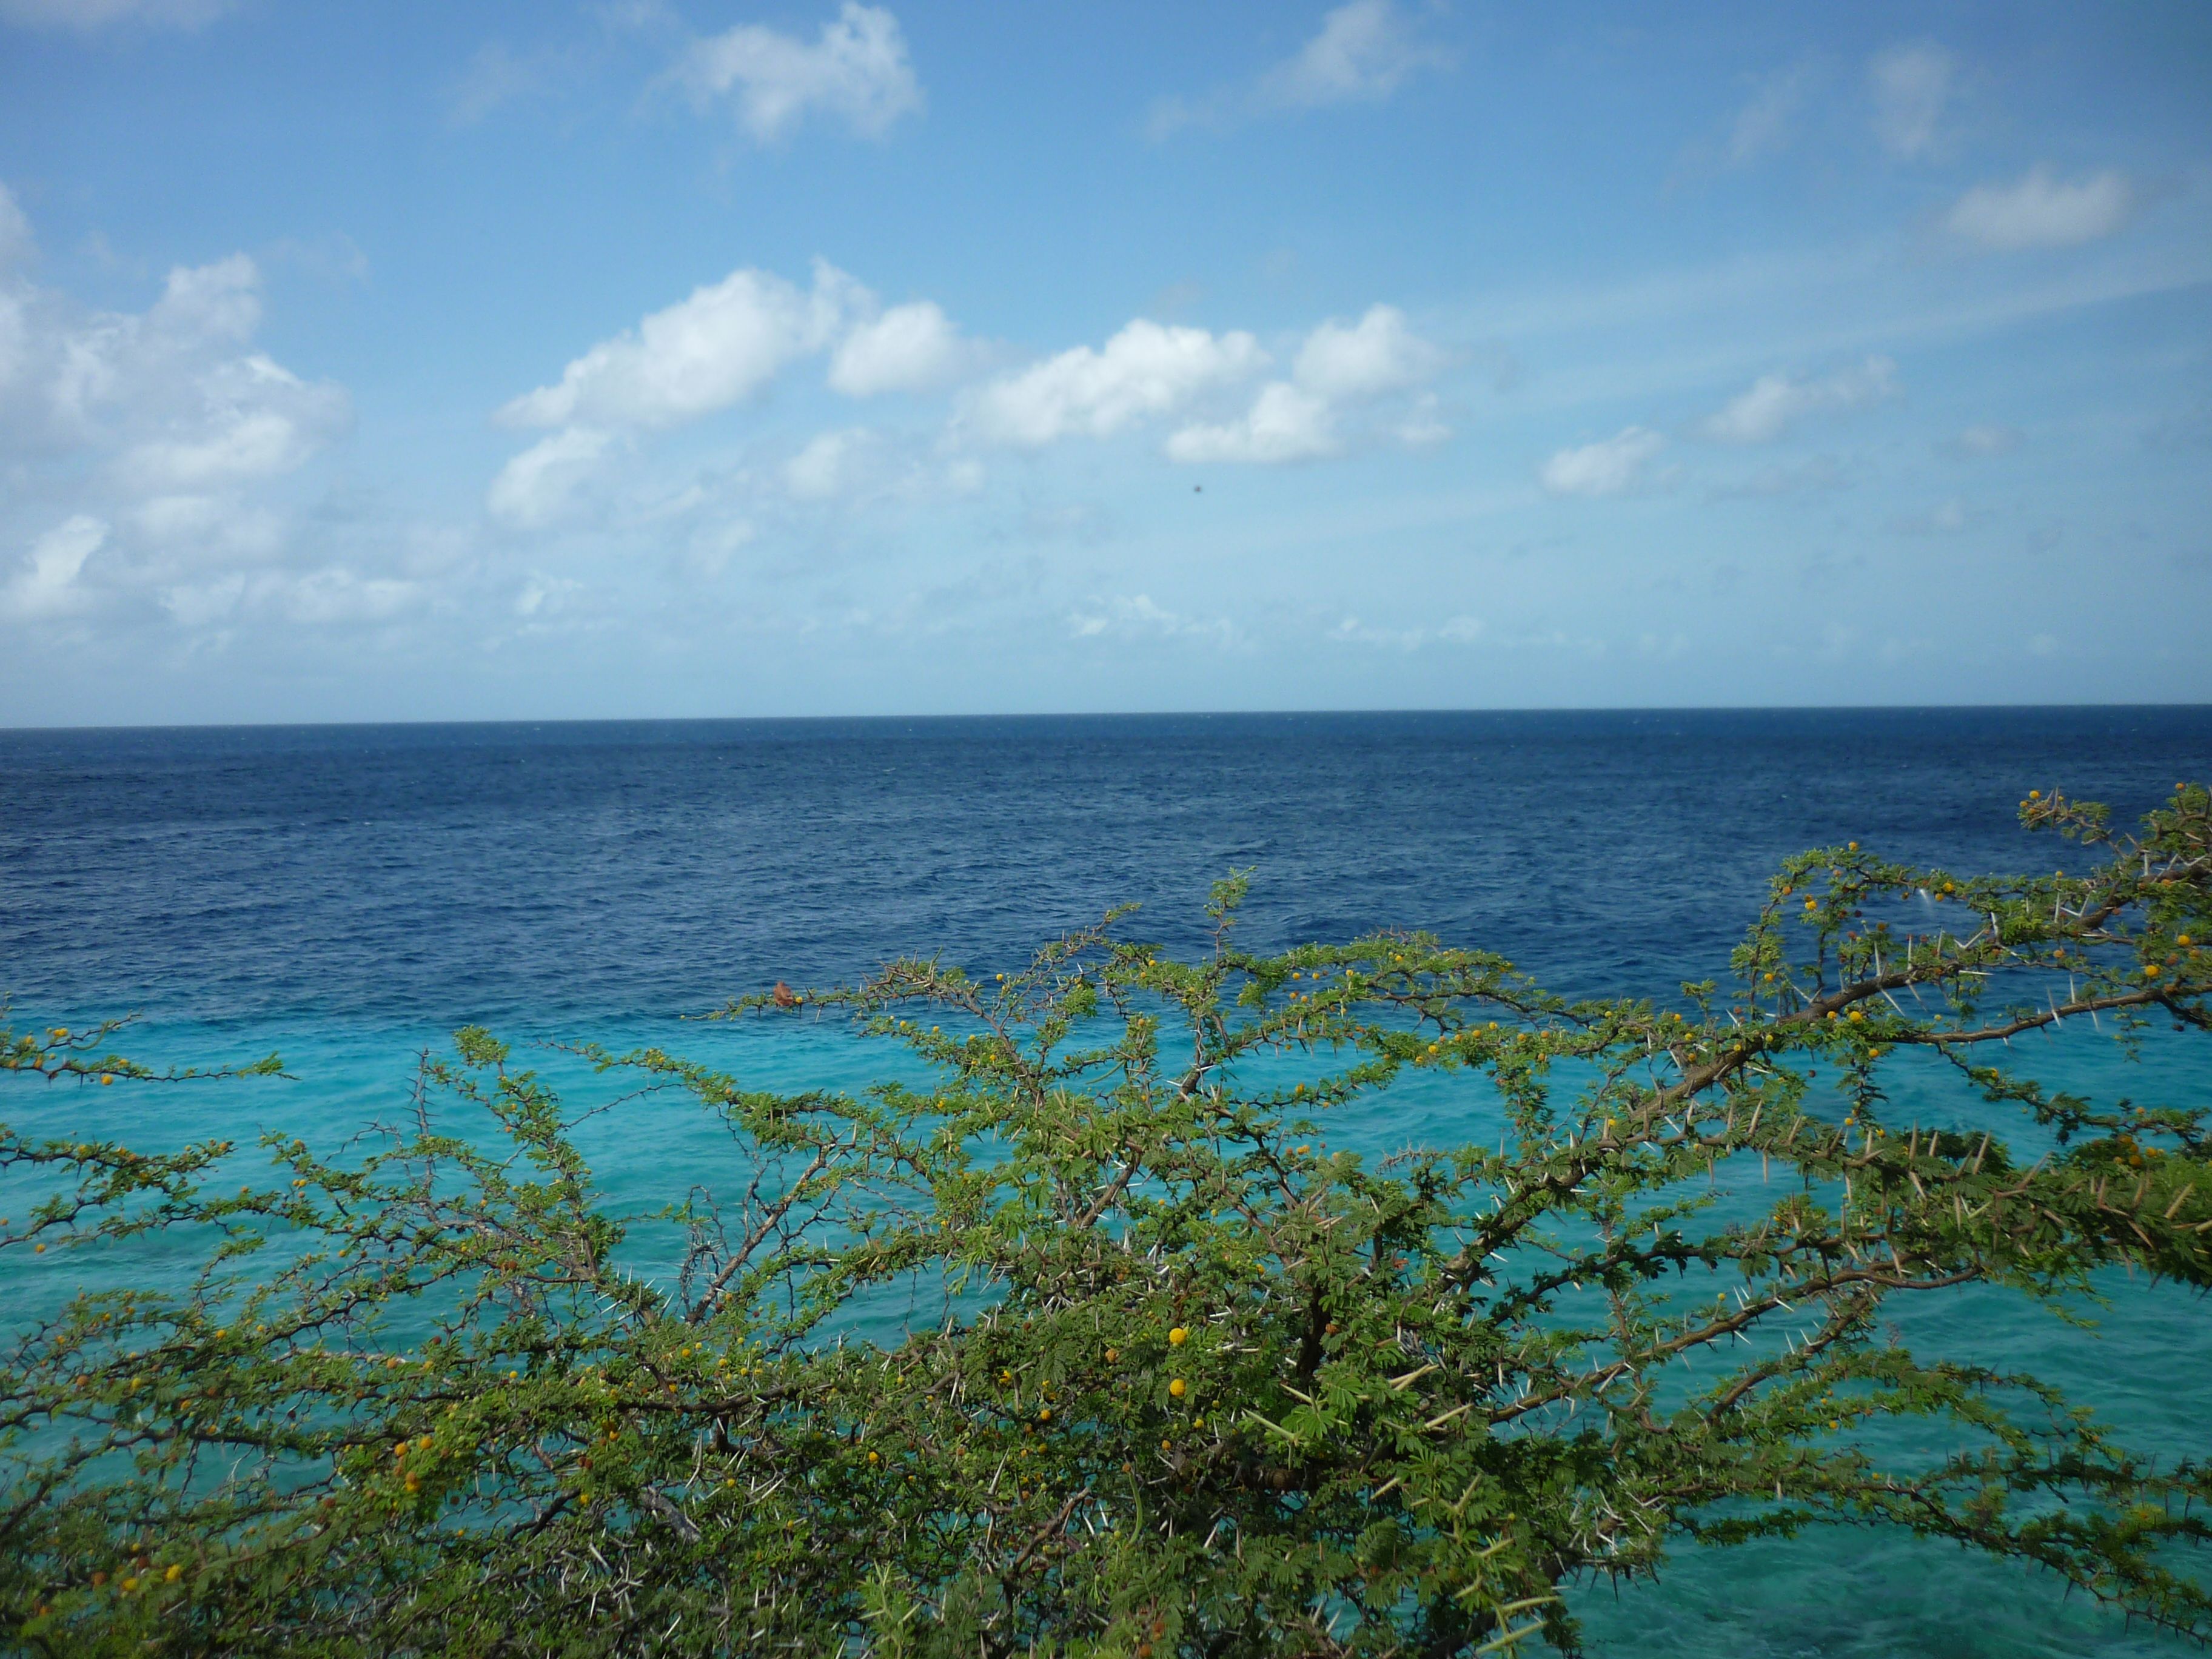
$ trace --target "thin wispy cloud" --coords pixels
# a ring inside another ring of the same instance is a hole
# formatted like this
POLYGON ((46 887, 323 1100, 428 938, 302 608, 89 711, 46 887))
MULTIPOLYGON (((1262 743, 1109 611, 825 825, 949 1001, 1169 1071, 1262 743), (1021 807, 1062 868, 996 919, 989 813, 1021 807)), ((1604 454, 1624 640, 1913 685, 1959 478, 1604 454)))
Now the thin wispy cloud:
POLYGON ((1855 409, 1900 395, 1896 364, 1887 357, 1873 356, 1856 366, 1825 377, 1810 378, 1778 374, 1764 375, 1700 424, 1705 436, 1726 443, 1751 446, 1775 441, 1811 415, 1855 409))
POLYGON ((1740 109, 1731 125, 1723 155, 1729 165, 1741 167, 1785 149, 1794 137, 1796 124, 1805 103, 1809 76, 1802 66, 1777 71, 1760 79, 1748 101, 1740 109))
POLYGON ((2109 237, 2126 227, 2136 213, 2139 194, 2126 176, 2111 168, 2067 182, 2039 163, 2011 184, 1985 184, 1971 189, 1943 216, 1942 227, 1960 241, 1993 253, 2071 247, 2109 237))
POLYGON ((1155 104, 1146 124, 1150 136, 1159 141, 1186 127, 1221 125, 1268 114, 1386 100, 1416 75, 1449 67, 1453 55, 1431 40, 1394 0, 1351 0, 1324 15, 1318 31, 1289 58, 1272 66, 1249 84, 1223 88, 1194 102, 1170 97, 1155 104))
POLYGON ((1931 41, 1896 46, 1875 56, 1867 70, 1875 136, 1884 150, 1895 160, 1911 161, 1927 156, 1939 143, 1942 122, 1952 93, 1955 67, 1951 53, 1931 41))

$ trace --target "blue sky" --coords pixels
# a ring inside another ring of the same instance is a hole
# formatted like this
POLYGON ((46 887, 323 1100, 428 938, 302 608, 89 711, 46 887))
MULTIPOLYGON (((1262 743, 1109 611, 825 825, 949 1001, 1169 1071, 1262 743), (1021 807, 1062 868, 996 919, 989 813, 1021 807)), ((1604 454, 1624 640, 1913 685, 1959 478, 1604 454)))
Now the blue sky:
POLYGON ((283 4, 277 0, 0 0, 0 724, 1199 708, 2206 700, 2212 677, 2212 13, 2200 5, 1502 6, 1403 0, 1206 5, 283 4))

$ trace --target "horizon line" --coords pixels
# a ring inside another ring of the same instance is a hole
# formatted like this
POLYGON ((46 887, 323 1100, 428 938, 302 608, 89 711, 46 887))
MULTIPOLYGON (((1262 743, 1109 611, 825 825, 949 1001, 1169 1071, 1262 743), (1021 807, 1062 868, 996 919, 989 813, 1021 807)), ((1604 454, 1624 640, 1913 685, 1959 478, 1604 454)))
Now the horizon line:
POLYGON ((298 720, 204 720, 0 726, 0 737, 58 733, 353 730, 402 728, 721 725, 786 725, 852 723, 1183 720, 1455 716, 1626 715, 1998 713, 2212 710, 2212 702, 2178 702, 1731 704, 1426 706, 1324 708, 925 712, 775 714, 522 716, 298 720))

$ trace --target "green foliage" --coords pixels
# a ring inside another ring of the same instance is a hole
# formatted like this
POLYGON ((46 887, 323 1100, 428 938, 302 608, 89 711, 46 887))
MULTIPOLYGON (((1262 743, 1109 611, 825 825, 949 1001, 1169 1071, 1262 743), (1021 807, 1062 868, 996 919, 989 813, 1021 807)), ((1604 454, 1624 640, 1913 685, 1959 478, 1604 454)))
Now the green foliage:
MULTIPOLYGON (((2125 839, 2093 807, 2033 796, 2024 819, 2088 843, 2089 872, 1970 879, 1830 848, 1786 864, 1720 985, 1686 986, 1681 1007, 1557 998, 1494 956, 1402 934, 1260 956, 1236 942, 1241 874, 1215 890, 1212 955, 1179 963, 1101 926, 1048 945, 1022 973, 981 981, 936 960, 897 963, 860 987, 805 999, 927 1060, 931 1085, 776 1096, 662 1053, 579 1053, 643 1090, 685 1093, 729 1128, 729 1162, 658 1218, 623 1217, 597 1189, 554 1092, 482 1030, 425 1065, 417 1117, 376 1152, 334 1163, 276 1137, 265 1184, 216 1194, 222 1145, 161 1156, 0 1132, 4 1178, 50 1190, 0 1248, 115 1253, 151 1233, 204 1246, 189 1288, 100 1290, 21 1336, 0 1373, 0 1623, 33 1653, 1453 1654, 1575 1642, 1561 1585, 1656 1571, 1671 1541, 1731 1542, 1826 1522, 1893 1524, 2041 1565, 2118 1608, 2199 1638, 2212 1632, 2212 1595, 2191 1571, 2212 1476, 2133 1454, 2045 1382, 1909 1350, 1881 1318, 1887 1303, 1995 1287, 2062 1311, 2122 1265, 2185 1288, 2212 1283, 2212 1177, 2199 1106, 2102 1106, 2017 1074, 2005 1038, 2077 1018, 2130 1038, 2154 1015, 2201 1032, 2212 987, 2212 828, 2204 790, 2188 787, 2125 839), (1504 1138, 1366 1163, 1326 1146, 1327 1117, 1409 1073, 1441 1074, 1504 1138), (1883 1079, 1899 1061, 1951 1068, 2036 1145, 1892 1120, 1883 1079)), ((6 1036, 7 1069, 76 1078, 147 1075, 60 1031, 6 1036)), ((791 1018, 767 996, 726 1017, 791 1018)))

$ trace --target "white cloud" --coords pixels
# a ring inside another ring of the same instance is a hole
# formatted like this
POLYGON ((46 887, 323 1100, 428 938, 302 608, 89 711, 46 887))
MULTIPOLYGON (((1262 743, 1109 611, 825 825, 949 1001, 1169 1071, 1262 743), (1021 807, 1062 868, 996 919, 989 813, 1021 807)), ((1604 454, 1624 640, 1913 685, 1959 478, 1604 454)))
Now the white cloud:
POLYGON ((761 25, 745 24, 692 44, 677 73, 701 97, 733 95, 740 123, 752 137, 765 143, 779 138, 815 109, 842 118, 858 133, 872 136, 883 132, 902 115, 920 110, 923 100, 899 24, 890 10, 845 1, 836 20, 824 24, 813 45, 761 25))
POLYGON ((1809 380, 1776 374, 1764 376, 1702 424, 1705 435, 1725 443, 1755 444, 1775 441, 1806 416, 1817 411, 1854 408, 1898 395, 1895 363, 1886 357, 1872 356, 1858 367, 1823 379, 1809 380))
POLYGON ((1327 399, 1298 386, 1277 380, 1262 387, 1248 413, 1229 423, 1189 425, 1170 437, 1166 453, 1172 460, 1187 463, 1279 463, 1319 458, 1334 453, 1337 447, 1333 412, 1327 399))
POLYGON ((965 356, 956 329, 939 307, 927 301, 894 307, 874 318, 856 323, 835 349, 829 369, 829 383, 836 391, 858 398, 890 392, 924 390, 942 384, 957 372, 965 356))
POLYGON ((1299 386, 1330 400, 1365 398, 1417 386, 1432 377, 1443 365, 1443 353, 1411 332, 1402 313, 1389 305, 1376 305, 1350 327, 1329 319, 1314 330, 1300 349, 1293 370, 1299 386))
POLYGON ((600 343, 567 365, 560 381, 516 398, 497 413, 501 422, 518 426, 557 426, 578 421, 603 426, 668 427, 720 410, 761 390, 787 363, 824 347, 861 293, 851 279, 823 263, 817 263, 811 292, 771 273, 741 268, 719 283, 697 289, 687 299, 644 318, 636 328, 600 343))
POLYGON ((998 442, 1035 448, 1071 434, 1107 437, 1143 417, 1170 414, 1200 394, 1248 378, 1268 361, 1252 335, 1240 331, 1218 336, 1200 328, 1165 326, 1140 318, 1124 326, 1099 349, 1079 346, 981 387, 970 404, 969 416, 983 437, 998 442))
POLYGON ((1319 33, 1294 56, 1269 72, 1261 82, 1263 100, 1283 106, 1304 107, 1385 99, 1417 70, 1441 66, 1449 61, 1445 54, 1420 40, 1392 0, 1352 0, 1327 13, 1319 33))
POLYGON ((1109 634, 1148 635, 1161 638, 1208 638, 1225 647, 1238 643, 1242 636, 1234 622, 1225 617, 1206 620, 1191 617, 1160 606, 1145 592, 1095 601, 1068 618, 1078 637, 1097 637, 1109 634))
POLYGON ((294 623, 312 626, 386 621, 415 605, 421 593, 415 582, 391 578, 362 576, 349 568, 333 565, 302 574, 273 573, 248 586, 249 602, 258 601, 294 623))
POLYGON ((28 620, 60 614, 80 607, 84 599, 76 581, 88 559, 106 543, 109 526, 100 520, 80 513, 47 532, 34 543, 23 565, 0 593, 5 597, 7 612, 15 617, 28 620))
POLYGON ((197 631, 226 620, 237 611, 246 586, 244 573, 234 572, 207 581, 179 583, 161 590, 159 602, 181 626, 197 631))
POLYGON ((784 469, 787 488, 795 498, 814 501, 830 499, 848 485, 852 464, 857 452, 868 444, 872 435, 863 428, 818 434, 787 463, 784 469))
POLYGON ((179 621, 210 614, 239 566, 269 573, 283 557, 290 516, 276 490, 348 429, 351 404, 342 387, 305 380, 252 345, 262 317, 261 275, 251 258, 238 256, 171 270, 154 301, 139 313, 94 310, 17 277, 0 295, 0 535, 34 541, 30 563, 5 583, 0 611, 16 617, 96 608, 133 597, 160 599, 179 621), (40 535, 24 516, 32 510, 64 520, 40 535))
POLYGON ((517 593, 512 605, 515 616, 527 619, 556 613, 563 609, 570 599, 582 589, 582 584, 576 580, 534 572, 517 593))
POLYGON ((1367 623, 1355 615, 1347 614, 1324 636, 1333 642, 1374 645, 1392 647, 1410 653, 1431 645, 1470 645, 1483 637, 1486 625, 1478 617, 1463 614, 1451 617, 1432 628, 1390 629, 1367 623))
POLYGON ((1927 154, 1936 144, 1941 119, 1950 93, 1954 64, 1949 53, 1932 42, 1900 45, 1876 55, 1869 64, 1869 84, 1874 105, 1873 126, 1878 141, 1887 153, 1899 160, 1911 160, 1927 154))
POLYGON ((1150 136, 1158 141, 1187 126, 1225 126, 1241 118, 1285 111, 1385 100, 1417 71, 1449 66, 1450 54, 1421 40, 1393 0, 1353 0, 1327 13, 1318 33, 1296 53, 1247 86, 1222 88, 1193 103, 1176 97, 1159 100, 1146 122, 1150 136))
POLYGON ((1443 422, 1437 413, 1439 401, 1434 393, 1425 393, 1414 400, 1411 411, 1395 428, 1395 433, 1401 442, 1412 448, 1430 447, 1447 441, 1452 434, 1452 428, 1443 422))
POLYGON ((187 343, 245 341, 258 329, 262 316, 259 269, 251 258, 240 252, 201 267, 176 267, 168 273, 161 296, 149 314, 149 326, 172 342, 187 343))
POLYGON ((25 367, 29 343, 29 329, 23 302, 15 295, 0 289, 0 392, 3 392, 25 367))
POLYGON ((2072 183, 2061 182, 2039 164, 2012 185, 1983 185, 1968 191, 1945 216, 1944 225, 1952 234, 1992 252, 2074 246, 2111 235, 2126 225, 2136 208, 2136 192, 2123 174, 2108 169, 2072 183))
POLYGON ((172 557, 189 556, 197 562, 231 564, 266 562, 281 553, 284 533, 283 520, 272 511, 247 505, 234 492, 218 495, 174 495, 153 497, 137 505, 128 516, 142 543, 172 557))
POLYGON ((1557 452, 1541 467, 1538 478, 1543 489, 1553 495, 1599 496, 1621 495, 1634 489, 1644 481, 1644 468, 1666 446, 1660 434, 1632 425, 1610 439, 1557 452))
POLYGON ((448 116, 457 127, 478 122, 501 107, 544 94, 577 71, 575 54, 547 49, 519 57, 496 40, 482 46, 448 95, 448 116))
POLYGON ((236 0, 0 0, 0 20, 24 27, 68 29, 88 32, 107 26, 126 24, 195 29, 232 10, 236 0))
POLYGON ((590 428, 571 427, 552 434, 509 460, 495 477, 487 494, 487 507, 494 516, 519 527, 538 527, 548 523, 566 507, 579 485, 592 473, 610 445, 611 434, 590 428))
POLYGON ((187 435, 155 438, 133 447, 118 461, 120 471, 135 489, 152 491, 191 491, 216 484, 274 476, 294 470, 343 430, 351 416, 349 401, 338 388, 307 385, 264 356, 253 354, 218 365, 201 379, 202 407, 187 426, 187 435))
MULTIPOLYGON (((1176 433, 1166 446, 1169 458, 1180 462, 1279 464, 1322 458, 1339 452, 1338 420, 1343 405, 1364 402, 1417 387, 1442 368, 1445 354, 1411 332, 1402 313, 1388 305, 1376 305, 1354 325, 1328 319, 1310 332, 1295 357, 1291 379, 1262 386, 1245 415, 1227 423, 1194 423, 1176 433)), ((1416 416, 1399 427, 1401 441, 1417 446, 1439 441, 1449 433, 1433 415, 1433 399, 1425 399, 1416 416)))

